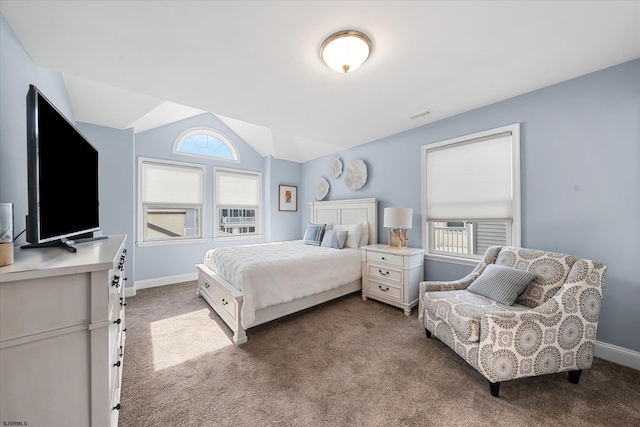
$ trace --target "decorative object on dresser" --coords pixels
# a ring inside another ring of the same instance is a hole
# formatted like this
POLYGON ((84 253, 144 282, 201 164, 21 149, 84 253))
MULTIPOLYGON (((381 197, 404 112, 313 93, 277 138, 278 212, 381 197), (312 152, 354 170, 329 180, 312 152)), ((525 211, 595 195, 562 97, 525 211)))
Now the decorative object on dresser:
POLYGON ((125 339, 125 293, 124 289, 126 252, 124 235, 113 236, 106 239, 76 244, 77 252, 73 254, 58 248, 44 248, 17 251, 14 264, 0 268, 0 412, 3 421, 20 420, 34 426, 66 425, 71 426, 116 427, 118 422, 125 339))
POLYGON ((355 190, 359 189, 366 183, 367 177, 367 169, 366 165, 363 160, 357 159, 351 162, 346 169, 344 173, 344 181, 346 185, 349 189, 355 190))
POLYGON ((412 228, 412 208, 384 208, 384 228, 391 228, 388 232, 388 247, 400 249, 408 247, 408 242, 407 229, 412 228))
POLYGON ((318 200, 322 200, 325 198, 328 193, 330 186, 328 182, 323 178, 319 178, 316 184, 316 199, 318 200))
POLYGON ((198 271, 198 283, 197 294, 201 295, 233 332, 233 342, 238 345, 247 341, 247 329, 362 289, 362 272, 360 248, 363 239, 369 243, 377 241, 377 200, 373 198, 342 200, 311 203, 311 217, 308 229, 312 231, 316 225, 323 229, 327 223, 333 225, 332 229, 343 231, 342 227, 357 231, 354 239, 345 238, 344 249, 316 246, 317 240, 306 245, 300 241, 281 242, 213 249, 206 253, 202 264, 195 265, 198 271), (304 277, 305 287, 300 286, 299 277, 304 277), (362 231, 365 224, 367 232, 362 231))
POLYGON ((362 246, 362 276, 363 280, 362 299, 372 298, 404 309, 405 315, 409 316, 412 308, 418 304, 419 296, 419 284, 424 278, 423 259, 424 249, 413 248, 391 249, 386 245, 379 244, 362 246))
POLYGON ((0 267, 12 264, 14 261, 13 228, 13 203, 0 203, 0 267))
POLYGON ((428 339, 433 334, 489 380, 491 394, 498 398, 501 381, 567 371, 570 382, 577 384, 582 370, 591 368, 602 301, 602 288, 607 269, 606 264, 559 253, 513 247, 490 246, 486 251, 483 258, 473 271, 462 279, 450 282, 421 282, 420 288, 419 320, 424 327, 428 339))
POLYGON ((341 175, 343 170, 343 166, 341 161, 339 157, 333 157, 329 162, 328 169, 328 173, 329 177, 333 179, 337 178, 341 175))
POLYGON ((297 186, 279 185, 279 211, 289 211, 293 212, 297 211, 297 186))

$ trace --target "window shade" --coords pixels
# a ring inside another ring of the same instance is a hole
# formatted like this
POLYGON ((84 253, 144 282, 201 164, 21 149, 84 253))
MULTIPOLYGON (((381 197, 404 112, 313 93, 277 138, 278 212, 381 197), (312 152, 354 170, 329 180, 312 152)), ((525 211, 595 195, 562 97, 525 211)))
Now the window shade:
POLYGON ((216 190, 215 195, 217 207, 258 207, 260 202, 260 175, 249 173, 238 173, 216 170, 216 190))
POLYGON ((512 164, 512 137, 510 133, 438 147, 426 150, 426 204, 428 221, 464 220, 511 220, 513 215, 512 164))
POLYGON ((149 162, 145 162, 141 165, 143 169, 142 174, 143 183, 142 194, 142 202, 145 204, 165 204, 178 205, 185 204, 192 205, 202 204, 203 174, 203 168, 162 164, 149 162))

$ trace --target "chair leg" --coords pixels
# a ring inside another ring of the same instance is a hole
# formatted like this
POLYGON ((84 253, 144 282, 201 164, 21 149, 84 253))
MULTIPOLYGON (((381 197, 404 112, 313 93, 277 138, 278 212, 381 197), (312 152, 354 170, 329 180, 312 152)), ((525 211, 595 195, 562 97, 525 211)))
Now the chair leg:
POLYGON ((500 382, 492 383, 494 382, 489 382, 491 394, 495 397, 498 398, 499 396, 500 382))
POLYGON ((430 339, 431 337, 431 332, 427 329, 425 327, 426 337, 430 339))
POLYGON ((570 371, 568 372, 569 376, 569 381, 574 384, 578 384, 581 374, 582 370, 573 370, 575 371, 570 371))

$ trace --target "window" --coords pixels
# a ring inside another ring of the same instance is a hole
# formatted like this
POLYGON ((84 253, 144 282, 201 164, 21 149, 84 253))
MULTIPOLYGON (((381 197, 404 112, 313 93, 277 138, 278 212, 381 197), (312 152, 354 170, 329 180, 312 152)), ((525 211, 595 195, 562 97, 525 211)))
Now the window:
POLYGON ((215 189, 214 198, 215 202, 214 211, 214 237, 234 237, 261 234, 261 173, 222 168, 214 168, 214 175, 215 189))
POLYGON ((427 258, 452 261, 472 265, 480 259, 488 247, 494 245, 520 246, 520 194, 519 123, 508 126, 427 145, 422 147, 423 177, 423 194, 424 246, 427 250, 427 258))
POLYGON ((184 132, 176 139, 173 149, 174 154, 202 157, 239 163, 240 159, 238 151, 230 139, 220 132, 209 128, 193 128, 184 132))
POLYGON ((174 162, 140 157, 138 161, 138 180, 139 184, 138 209, 138 245, 152 244, 183 243, 201 241, 204 235, 202 216, 204 209, 204 188, 205 166, 188 163, 174 162))

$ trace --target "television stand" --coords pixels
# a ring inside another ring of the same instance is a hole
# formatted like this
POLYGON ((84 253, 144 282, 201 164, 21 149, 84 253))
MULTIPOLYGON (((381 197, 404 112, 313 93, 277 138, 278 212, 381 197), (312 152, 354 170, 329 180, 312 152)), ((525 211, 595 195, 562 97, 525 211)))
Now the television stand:
POLYGON ((60 239, 49 242, 33 244, 29 244, 21 246, 21 249, 34 249, 50 247, 60 247, 74 253, 78 252, 76 248, 72 246, 73 241, 63 241, 60 239))
POLYGON ((48 242, 42 243, 32 244, 28 244, 21 247, 21 249, 33 249, 51 247, 59 247, 67 250, 73 253, 77 252, 76 248, 71 246, 80 243, 108 239, 108 236, 104 235, 96 235, 92 232, 85 233, 76 235, 69 239, 60 239, 48 242))

